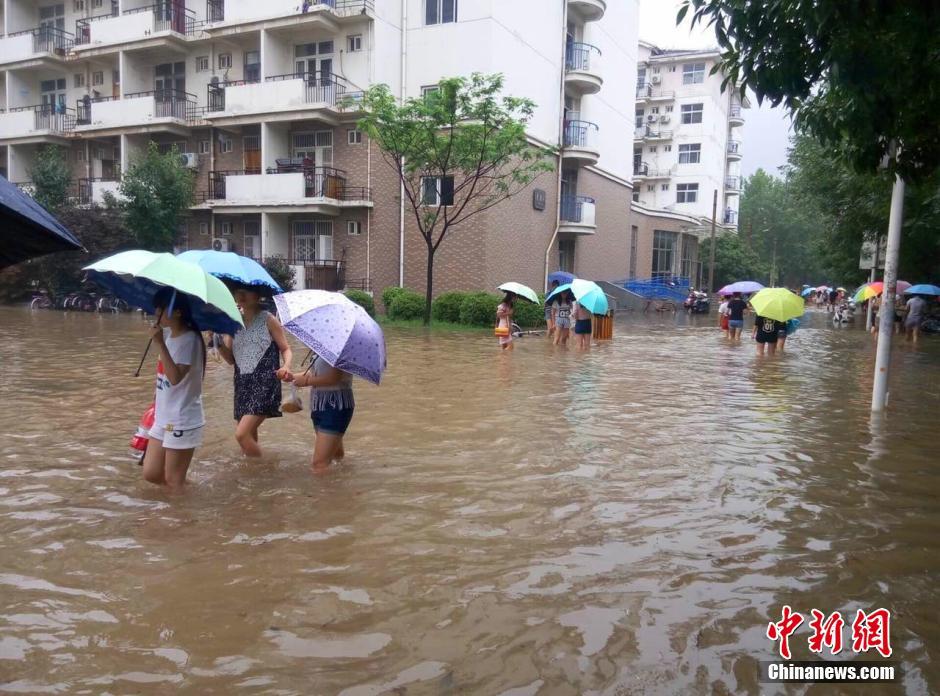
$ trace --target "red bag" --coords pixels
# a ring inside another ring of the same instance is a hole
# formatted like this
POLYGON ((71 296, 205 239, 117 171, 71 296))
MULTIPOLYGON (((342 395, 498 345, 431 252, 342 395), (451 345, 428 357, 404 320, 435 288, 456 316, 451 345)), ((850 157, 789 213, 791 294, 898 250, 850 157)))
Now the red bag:
POLYGON ((154 423, 155 419, 155 404, 151 404, 149 408, 145 411, 140 420, 139 425, 132 439, 130 444, 133 449, 141 452, 145 452, 148 444, 148 434, 154 423))

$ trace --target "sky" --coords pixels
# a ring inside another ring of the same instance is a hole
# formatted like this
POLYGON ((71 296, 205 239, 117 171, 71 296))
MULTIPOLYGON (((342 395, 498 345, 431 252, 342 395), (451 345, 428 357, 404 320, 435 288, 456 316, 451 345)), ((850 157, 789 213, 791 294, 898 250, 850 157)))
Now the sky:
MULTIPOLYGON (((758 105, 756 99, 752 96, 750 109, 745 112, 745 123, 741 137, 743 153, 741 164, 741 174, 748 177, 760 168, 772 174, 779 174, 778 168, 786 164, 786 153, 790 131, 790 121, 784 109, 758 105)), ((692 31, 688 19, 678 28, 675 23, 675 17, 681 5, 680 0, 640 0, 639 38, 664 48, 705 48, 718 46, 711 29, 697 27, 692 31)))

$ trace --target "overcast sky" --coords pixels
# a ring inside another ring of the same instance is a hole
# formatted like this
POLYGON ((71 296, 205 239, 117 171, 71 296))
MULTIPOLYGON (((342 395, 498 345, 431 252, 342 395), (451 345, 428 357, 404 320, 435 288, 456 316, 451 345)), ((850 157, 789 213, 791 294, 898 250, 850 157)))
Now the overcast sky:
MULTIPOLYGON (((778 168, 785 164, 790 125, 788 117, 783 109, 771 109, 766 105, 759 107, 752 96, 752 108, 745 112, 745 124, 741 138, 743 151, 741 169, 743 176, 750 176, 760 167, 773 174, 778 174, 778 168)), ((717 47, 713 31, 697 26, 693 32, 687 19, 681 27, 675 25, 675 18, 681 4, 680 0, 640 0, 639 38, 664 48, 694 48, 717 47)))

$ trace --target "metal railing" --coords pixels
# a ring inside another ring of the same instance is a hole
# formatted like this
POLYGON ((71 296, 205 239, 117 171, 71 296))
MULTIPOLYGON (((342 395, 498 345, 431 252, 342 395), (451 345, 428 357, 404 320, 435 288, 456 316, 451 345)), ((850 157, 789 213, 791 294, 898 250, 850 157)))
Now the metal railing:
POLYGON ((667 139, 671 138, 673 134, 673 130, 666 130, 647 125, 646 125, 637 130, 635 137, 646 139, 667 139))
POLYGON ((240 86, 250 84, 256 84, 260 82, 260 78, 256 79, 232 80, 207 84, 207 105, 205 108, 207 112, 213 112, 224 111, 226 102, 225 97, 225 88, 232 86, 240 86))
MULTIPOLYGON (((372 200, 371 188, 359 186, 347 186, 346 171, 330 167, 322 167, 306 166, 301 162, 285 159, 284 164, 264 170, 269 175, 299 173, 304 174, 304 196, 308 198, 327 198, 344 201, 372 200)), ((227 195, 226 188, 226 176, 255 175, 262 173, 260 169, 244 169, 242 170, 217 170, 209 172, 208 189, 205 200, 225 200, 227 195)))
POLYGON ((570 120, 565 123, 563 143, 564 147, 590 147, 593 143, 593 135, 599 131, 598 125, 591 122, 580 120, 570 120))
POLYGON ((741 145, 740 141, 730 140, 728 142, 728 154, 741 154, 740 149, 741 151, 741 145))
POLYGON ((635 164, 633 174, 638 177, 641 176, 647 176, 649 172, 649 165, 646 163, 642 163, 640 164, 635 164))
POLYGON ((165 31, 171 31, 191 37, 195 33, 196 25, 196 17, 193 11, 185 7, 184 0, 166 0, 160 3, 143 7, 130 9, 123 12, 124 16, 150 11, 154 13, 154 33, 165 31))
POLYGON ((66 55, 75 42, 75 36, 71 33, 55 27, 43 26, 35 28, 8 34, 9 37, 31 35, 33 39, 33 53, 54 53, 62 56, 66 55))
MULTIPOLYGON (((343 16, 350 16, 356 14, 363 14, 374 11, 374 0, 305 0, 301 0, 298 4, 299 13, 305 14, 315 7, 328 7, 336 14, 343 16)), ((206 11, 207 23, 225 22, 225 0, 207 0, 206 11)))
POLYGON ((730 109, 730 117, 736 119, 743 119, 742 109, 742 105, 732 105, 730 109))
MULTIPOLYGON (((355 99, 359 93, 348 89, 349 85, 346 80, 331 73, 315 72, 297 72, 267 77, 264 82, 303 80, 305 92, 304 99, 306 103, 324 103, 334 106, 348 99, 355 99)), ((226 88, 257 83, 261 80, 234 80, 207 85, 207 112, 214 112, 226 111, 226 88)))
POLYGON ((614 283, 647 300, 669 300, 679 303, 683 302, 688 294, 688 290, 691 286, 691 280, 687 277, 674 276, 670 273, 662 273, 647 279, 634 279, 621 281, 614 283))
POLYGON ((637 98, 644 99, 671 99, 675 97, 675 91, 669 90, 664 90, 660 88, 655 88, 649 83, 637 87, 636 94, 637 98))
POLYGON ((78 189, 77 195, 79 204, 84 205, 89 205, 93 203, 93 183, 98 182, 116 182, 120 181, 120 175, 115 175, 110 177, 98 177, 80 178, 77 185, 78 189))
POLYGON ((77 125, 91 125, 92 104, 101 102, 118 101, 139 98, 153 97, 155 102, 154 118, 171 118, 183 121, 191 121, 197 117, 199 109, 196 95, 175 89, 161 89, 126 94, 122 96, 104 96, 92 97, 87 95, 82 100, 78 100, 76 108, 77 117, 76 121, 77 125))
POLYGON ((599 57, 602 55, 600 50, 591 44, 575 42, 567 45, 566 50, 566 70, 571 71, 579 71, 590 72, 591 64, 591 57, 592 53, 599 57))
POLYGON ((726 209, 724 213, 723 220, 723 224, 737 224, 737 219, 738 215, 737 211, 730 209, 726 209))
POLYGON ((58 133, 65 133, 70 132, 74 129, 76 122, 76 115, 74 110, 68 108, 61 104, 41 104, 10 108, 9 113, 34 111, 34 131, 50 131, 58 133))
POLYGON ((581 223, 583 219, 583 209, 585 204, 595 204, 595 199, 587 196, 569 195, 562 196, 560 216, 562 221, 573 223, 581 223))
POLYGON ((740 190, 740 178, 735 176, 730 176, 725 178, 725 189, 732 191, 736 191, 740 190))
POLYGON ((76 20, 75 45, 82 45, 90 43, 91 24, 95 22, 119 16, 118 8, 116 4, 112 4, 112 10, 111 12, 80 19, 76 20))

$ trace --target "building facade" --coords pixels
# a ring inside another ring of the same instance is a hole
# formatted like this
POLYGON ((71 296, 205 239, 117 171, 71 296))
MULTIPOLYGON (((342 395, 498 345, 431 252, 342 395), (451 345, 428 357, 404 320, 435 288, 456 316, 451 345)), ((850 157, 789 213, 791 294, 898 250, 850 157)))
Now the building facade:
POLYGON ((400 283, 421 290, 425 284, 426 245, 402 208, 399 183, 373 142, 356 128, 356 97, 372 84, 385 83, 401 98, 421 96, 442 78, 476 72, 504 74, 506 93, 532 98, 538 106, 527 132, 532 142, 556 151, 556 172, 541 175, 529 189, 453 231, 436 256, 435 290, 490 288, 510 278, 541 288, 545 271, 561 267, 587 277, 617 279, 627 276, 633 161, 621 134, 633 128, 623 104, 632 102, 637 52, 637 0, 528 0, 508 3, 486 0, 3 0, 0 60, 0 173, 26 187, 38 149, 50 143, 67 149, 79 204, 102 203, 107 193, 118 194, 121 174, 152 144, 165 151, 177 150, 197 180, 197 201, 180 236, 180 247, 229 249, 255 258, 284 257, 296 268, 299 287, 379 289, 400 283))

